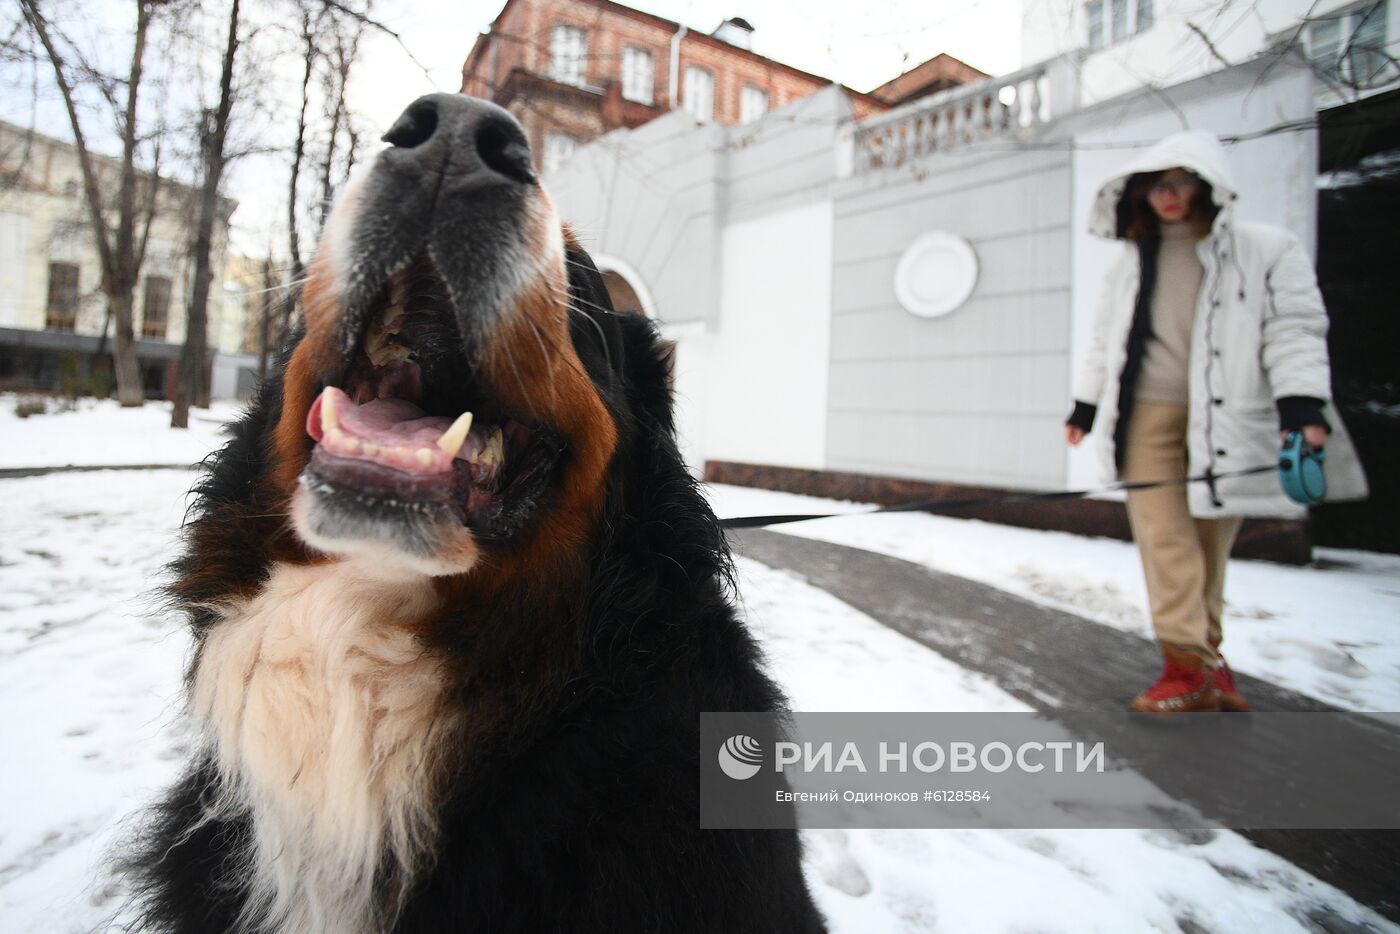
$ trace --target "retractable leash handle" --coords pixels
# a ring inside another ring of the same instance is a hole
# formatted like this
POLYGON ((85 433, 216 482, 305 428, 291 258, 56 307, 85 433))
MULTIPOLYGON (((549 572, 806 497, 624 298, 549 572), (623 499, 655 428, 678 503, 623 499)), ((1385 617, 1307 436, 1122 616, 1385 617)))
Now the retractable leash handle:
POLYGON ((1315 448, 1308 444, 1301 431, 1290 431, 1284 439, 1278 464, 1279 477, 1284 491, 1294 501, 1305 506, 1317 506, 1323 502, 1327 488, 1324 466, 1326 457, 1325 448, 1315 448))

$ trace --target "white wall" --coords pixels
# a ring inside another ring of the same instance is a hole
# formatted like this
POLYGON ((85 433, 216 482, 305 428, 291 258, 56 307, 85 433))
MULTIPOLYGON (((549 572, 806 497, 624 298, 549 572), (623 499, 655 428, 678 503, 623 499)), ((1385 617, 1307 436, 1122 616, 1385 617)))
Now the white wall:
POLYGON ((695 366, 686 366, 683 377, 699 376, 699 369, 712 360, 702 409, 704 458, 814 469, 824 468, 831 306, 832 202, 825 200, 726 225, 721 232, 720 325, 708 348, 691 347, 682 339, 681 362, 685 364, 688 350, 695 366))
POLYGON ((769 113, 761 120, 739 127, 699 125, 679 110, 631 131, 618 130, 581 148, 563 168, 544 179, 560 215, 603 268, 616 269, 649 299, 664 336, 677 343, 675 385, 678 434, 687 463, 699 473, 707 459, 811 468, 824 467, 832 273, 834 150, 837 129, 851 117, 851 101, 834 85, 769 113))
POLYGON ((30 265, 29 258, 30 220, 26 215, 0 210, 0 327, 22 327, 32 325, 25 315, 27 275, 30 265))
POLYGON ((1066 141, 1023 149, 1000 140, 926 157, 911 166, 863 171, 838 188, 835 209, 835 249, 827 469, 940 482, 1050 490, 1063 488, 1062 405, 1068 381, 1070 278, 1070 158, 1066 141), (939 318, 919 318, 903 308, 895 293, 894 279, 902 254, 919 235, 940 230, 966 239, 977 255, 981 272, 966 304, 939 318))
MULTIPOLYGON (((1156 95, 1145 94, 1123 104, 1108 103, 1076 120, 1072 183, 1072 367, 1077 373, 1087 351, 1097 299, 1106 271, 1126 246, 1089 235, 1087 228, 1091 204, 1100 184, 1145 145, 1182 128, 1181 117, 1156 95)), ((1312 251, 1315 244, 1317 151, 1315 130, 1271 134, 1226 148, 1239 198, 1234 215, 1241 220, 1272 223, 1293 231, 1312 251)), ((1171 90, 1171 99, 1192 129, 1206 129, 1220 135, 1245 135, 1291 121, 1309 119, 1313 114, 1311 73, 1303 67, 1279 66, 1262 75, 1256 66, 1221 72, 1171 90)), ((1092 440, 1068 454, 1069 487, 1090 486, 1102 482, 1092 440)), ((1067 413, 1072 401, 1064 400, 1067 413)))

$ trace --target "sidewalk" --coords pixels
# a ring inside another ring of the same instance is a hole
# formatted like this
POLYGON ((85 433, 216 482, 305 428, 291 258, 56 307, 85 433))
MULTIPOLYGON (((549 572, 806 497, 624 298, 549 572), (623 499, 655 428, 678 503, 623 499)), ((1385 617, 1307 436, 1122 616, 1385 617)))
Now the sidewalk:
MULTIPOLYGON (((763 530, 750 530, 730 535, 736 553, 771 567, 790 571, 874 619, 936 651, 958 665, 989 676, 1006 692, 1051 717, 1060 709, 1123 709, 1134 692, 1157 676, 1160 665, 1155 648, 1147 639, 1008 594, 996 588, 881 554, 763 530)), ((1394 920, 1400 917, 1400 831, 1244 831, 1244 835, 1394 920)), ((1338 709, 1255 677, 1239 676, 1241 689, 1258 711, 1334 711, 1338 709)), ((1211 781, 1207 762, 1197 769, 1147 776, 1172 795, 1189 802, 1194 784, 1211 781)))

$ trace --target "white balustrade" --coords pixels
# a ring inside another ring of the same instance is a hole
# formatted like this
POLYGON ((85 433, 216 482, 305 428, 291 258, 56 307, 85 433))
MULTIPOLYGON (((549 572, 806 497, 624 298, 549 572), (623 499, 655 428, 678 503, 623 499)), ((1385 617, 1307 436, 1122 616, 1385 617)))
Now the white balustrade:
POLYGON ((855 171, 860 172, 901 166, 930 154, 951 151, 988 139, 1026 137, 1052 118, 1047 67, 1044 63, 1027 69, 936 94, 870 118, 855 125, 855 171))

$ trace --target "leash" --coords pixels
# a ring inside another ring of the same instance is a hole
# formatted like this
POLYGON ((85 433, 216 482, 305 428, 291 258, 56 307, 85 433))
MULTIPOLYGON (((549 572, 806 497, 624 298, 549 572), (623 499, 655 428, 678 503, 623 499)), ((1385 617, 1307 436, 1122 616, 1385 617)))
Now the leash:
POLYGON ((719 520, 721 527, 727 529, 744 529, 834 517, 871 515, 884 513, 917 512, 935 514, 976 507, 1012 503, 1047 502, 1077 499, 1102 493, 1142 490, 1186 485, 1197 482, 1213 483, 1220 480, 1251 476, 1280 470, 1280 463, 1266 465, 1219 473, 1210 473, 1165 481, 1119 482, 1091 489, 1038 493, 1017 494, 956 500, 932 500, 881 507, 861 512, 821 514, 803 514, 738 517, 719 520))

